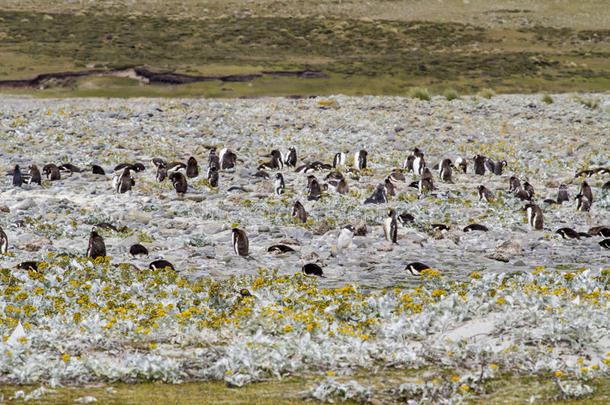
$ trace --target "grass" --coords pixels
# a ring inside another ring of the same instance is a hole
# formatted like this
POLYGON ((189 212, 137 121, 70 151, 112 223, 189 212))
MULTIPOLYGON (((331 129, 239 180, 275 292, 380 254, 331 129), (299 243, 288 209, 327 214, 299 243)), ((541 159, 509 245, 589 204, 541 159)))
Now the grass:
MULTIPOLYGON (((324 379, 324 377, 314 376, 309 379, 290 378, 250 384, 240 388, 232 388, 221 382, 210 382, 188 383, 177 385, 157 383, 144 383, 135 385, 123 384, 114 384, 106 386, 61 387, 37 400, 39 404, 75 403, 77 399, 89 396, 96 398, 98 403, 126 405, 148 403, 181 404, 198 404, 212 402, 222 404, 246 404, 254 402, 261 404, 299 404, 312 403, 301 398, 300 393, 305 392, 308 386, 324 379)), ((553 378, 526 377, 515 375, 502 375, 484 382, 484 392, 476 396, 464 395, 464 402, 470 404, 500 403, 507 400, 513 403, 525 403, 533 396, 537 397, 537 403, 551 403, 560 393, 553 378)), ((378 387, 379 391, 386 385, 397 386, 404 382, 429 381, 431 375, 449 379, 451 374, 446 371, 436 373, 433 369, 422 370, 388 370, 372 375, 360 371, 355 376, 337 377, 339 381, 357 380, 361 385, 378 387)), ((586 383, 595 388, 594 396, 581 400, 564 400, 558 402, 565 404, 605 404, 610 398, 610 378, 596 378, 586 383)), ((16 391, 22 390, 27 395, 39 386, 0 386, 0 395, 7 399, 13 397, 16 391)), ((14 399, 11 403, 20 404, 27 402, 14 399)), ((347 400, 346 404, 355 403, 347 400)))
MULTIPOLYGON (((323 18, 313 18, 309 15, 287 16, 281 12, 228 16, 219 2, 212 2, 205 18, 193 10, 191 1, 184 1, 185 12, 166 15, 155 9, 125 12, 119 1, 112 7, 76 6, 61 2, 52 8, 31 0, 0 10, 0 80, 25 79, 47 72, 135 66, 145 66, 153 70, 167 70, 190 74, 219 75, 260 72, 264 70, 317 69, 329 74, 329 79, 307 79, 265 76, 248 83, 223 83, 219 81, 177 86, 144 86, 135 80, 88 77, 57 82, 44 91, 4 88, 3 92, 32 93, 45 97, 72 96, 128 97, 133 96, 198 97, 306 96, 339 93, 354 95, 368 94, 408 95, 413 87, 426 88, 430 96, 454 89, 460 94, 475 94, 483 89, 492 89, 495 93, 587 91, 604 91, 610 88, 610 73, 607 62, 610 53, 609 30, 591 26, 584 29, 574 27, 556 28, 539 25, 515 27, 487 22, 478 24, 458 16, 453 21, 427 16, 428 20, 410 20, 399 15, 394 19, 362 18, 358 11, 330 14, 323 18)), ((539 16, 536 10, 528 13, 512 12, 508 13, 492 12, 507 18, 527 14, 527 19, 539 16)), ((491 11, 475 1, 483 14, 491 11)), ((305 6, 314 10, 319 1, 305 6)), ((379 9, 393 4, 379 2, 379 9)))

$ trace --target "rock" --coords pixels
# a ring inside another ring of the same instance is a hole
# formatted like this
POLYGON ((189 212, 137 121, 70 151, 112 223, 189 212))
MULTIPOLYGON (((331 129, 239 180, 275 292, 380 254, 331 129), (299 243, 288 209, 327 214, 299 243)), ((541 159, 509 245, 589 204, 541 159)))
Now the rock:
POLYGON ((0 206, 0 212, 9 213, 10 213, 10 210, 8 206, 4 205, 0 206))
POLYGON ((330 228, 326 220, 320 220, 316 225, 312 231, 314 235, 318 236, 323 235, 328 232, 330 228))
POLYGON ((26 234, 21 236, 18 241, 16 245, 18 249, 23 250, 30 252, 36 252, 43 248, 44 246, 48 246, 53 244, 51 240, 45 237, 30 234, 26 234))
POLYGON ((523 267, 521 266, 526 266, 526 262, 525 264, 522 260, 518 260, 513 263, 514 266, 518 266, 523 267))
POLYGON ((519 243, 517 242, 512 238, 502 243, 496 247, 495 252, 501 253, 502 254, 513 255, 517 255, 521 254, 521 247, 519 243))
POLYGON ((357 220, 352 223, 355 229, 354 234, 354 236, 365 236, 367 233, 367 226, 365 221, 363 220, 357 220))
POLYGON ((32 208, 36 206, 36 202, 31 198, 27 198, 13 206, 13 210, 18 211, 25 211, 32 208))
POLYGON ((488 258, 499 261, 508 263, 510 259, 501 253, 497 252, 493 252, 490 254, 485 256, 488 258))
POLYGON ((391 245, 384 245, 377 247, 377 249, 375 250, 382 252, 389 252, 393 250, 393 246, 391 245))

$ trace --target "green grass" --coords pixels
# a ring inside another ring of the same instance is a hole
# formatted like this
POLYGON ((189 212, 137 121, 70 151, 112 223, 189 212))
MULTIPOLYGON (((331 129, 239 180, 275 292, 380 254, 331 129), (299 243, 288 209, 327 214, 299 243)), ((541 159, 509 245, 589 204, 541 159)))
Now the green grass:
POLYGON ((0 80, 31 78, 41 73, 98 68, 122 68, 130 66, 145 66, 153 70, 208 75, 255 73, 265 70, 317 69, 329 74, 329 79, 303 79, 292 77, 266 77, 247 83, 223 83, 219 81, 177 86, 146 86, 126 78, 92 77, 61 81, 40 93, 36 90, 3 88, 3 92, 36 94, 44 97, 73 96, 128 97, 132 96, 197 97, 305 96, 338 93, 353 95, 368 94, 408 95, 412 87, 426 88, 429 95, 444 95, 450 88, 461 94, 475 94, 487 88, 496 93, 587 91, 603 92, 610 89, 610 73, 607 62, 610 53, 609 30, 542 27, 523 28, 483 27, 471 23, 354 18, 343 14, 331 15, 326 18, 272 16, 267 13, 238 18, 220 14, 212 18, 200 18, 193 15, 167 17, 158 13, 124 13, 112 8, 88 8, 77 12, 72 8, 65 7, 58 12, 0 10, 0 80))

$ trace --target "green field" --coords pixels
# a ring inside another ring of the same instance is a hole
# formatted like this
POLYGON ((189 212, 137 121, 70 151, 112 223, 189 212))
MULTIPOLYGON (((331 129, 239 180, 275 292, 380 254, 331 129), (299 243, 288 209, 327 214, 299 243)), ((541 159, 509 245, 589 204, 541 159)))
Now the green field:
MULTIPOLYGON (((375 94, 407 95, 413 87, 427 88, 431 94, 443 94, 452 88, 460 94, 474 94, 488 87, 498 93, 562 92, 582 91, 601 92, 610 89, 610 30, 607 24, 610 14, 602 1, 575 2, 565 1, 499 1, 491 5, 481 1, 447 1, 429 6, 417 1, 333 2, 261 1, 255 2, 210 2, 204 7, 193 1, 175 2, 171 8, 163 8, 157 3, 138 2, 130 8, 112 1, 87 3, 6 1, 0 11, 0 80, 30 79, 41 73, 142 66, 154 71, 168 71, 199 75, 221 75, 260 72, 264 70, 320 70, 329 76, 323 79, 265 76, 249 82, 222 82, 218 80, 184 85, 145 85, 134 79, 93 76, 44 82, 45 90, 34 92, 42 96, 160 96, 167 97, 200 96, 214 97, 301 96, 341 93, 351 95, 375 94)), ((33 92, 33 87, 21 89, 3 86, 3 92, 33 92)))

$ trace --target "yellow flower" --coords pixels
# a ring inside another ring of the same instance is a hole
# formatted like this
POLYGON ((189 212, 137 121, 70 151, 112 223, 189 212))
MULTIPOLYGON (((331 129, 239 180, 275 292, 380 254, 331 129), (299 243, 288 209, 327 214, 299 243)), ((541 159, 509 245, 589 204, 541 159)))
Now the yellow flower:
POLYGON ((463 384, 464 385, 461 385, 459 389, 462 391, 467 391, 471 388, 467 385, 463 384))
POLYGON ((334 376, 335 374, 336 373, 332 371, 328 371, 327 375, 328 374, 330 376, 334 376))
POLYGON ((459 381, 459 377, 457 376, 453 376, 452 379, 452 381, 456 382, 459 381))
POLYGON ((559 371, 556 371, 555 374, 556 377, 559 377, 563 375, 563 372, 559 371))
POLYGON ((70 354, 66 354, 68 353, 62 355, 62 360, 65 362, 69 362, 71 358, 70 354))
POLYGON ((494 369, 498 369, 498 366, 496 364, 492 363, 491 365, 490 363, 490 367, 494 369))

